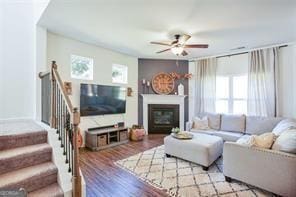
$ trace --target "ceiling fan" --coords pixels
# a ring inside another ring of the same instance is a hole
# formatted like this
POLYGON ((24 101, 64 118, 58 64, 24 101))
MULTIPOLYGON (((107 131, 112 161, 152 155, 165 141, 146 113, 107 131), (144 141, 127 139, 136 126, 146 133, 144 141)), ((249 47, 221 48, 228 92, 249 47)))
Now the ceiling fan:
POLYGON ((192 37, 189 35, 185 35, 187 34, 182 35, 178 34, 176 35, 175 36, 175 40, 168 43, 169 42, 151 42, 151 44, 156 44, 165 46, 169 46, 169 48, 156 52, 157 53, 162 53, 171 50, 172 53, 178 56, 180 55, 185 56, 189 54, 183 49, 188 48, 208 48, 208 44, 186 44, 186 42, 192 37))

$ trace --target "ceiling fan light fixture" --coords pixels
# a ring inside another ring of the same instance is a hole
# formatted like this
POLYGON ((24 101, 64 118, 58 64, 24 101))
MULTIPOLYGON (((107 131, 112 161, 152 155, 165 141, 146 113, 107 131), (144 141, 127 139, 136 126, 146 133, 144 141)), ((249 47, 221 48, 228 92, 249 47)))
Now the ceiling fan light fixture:
POLYGON ((171 48, 172 53, 178 56, 181 55, 184 50, 184 48, 180 46, 176 46, 171 48))

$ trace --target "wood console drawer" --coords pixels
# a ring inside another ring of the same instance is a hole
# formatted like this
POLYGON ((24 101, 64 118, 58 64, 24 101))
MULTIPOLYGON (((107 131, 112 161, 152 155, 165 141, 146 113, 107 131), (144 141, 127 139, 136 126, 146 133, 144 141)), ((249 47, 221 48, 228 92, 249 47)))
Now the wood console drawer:
POLYGON ((124 141, 128 139, 128 132, 126 131, 120 131, 120 141, 124 141))
POLYGON ((98 135, 97 138, 97 145, 98 147, 102 146, 106 146, 107 144, 107 134, 103 134, 105 135, 98 135))

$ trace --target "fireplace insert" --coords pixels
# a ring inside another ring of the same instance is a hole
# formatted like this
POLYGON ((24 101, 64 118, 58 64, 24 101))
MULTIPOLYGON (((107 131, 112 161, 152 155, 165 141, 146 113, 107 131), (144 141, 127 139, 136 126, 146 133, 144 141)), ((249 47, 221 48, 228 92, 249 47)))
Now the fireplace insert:
POLYGON ((157 104, 149 104, 148 107, 149 111, 148 112, 148 133, 157 133, 168 134, 172 131, 170 130, 175 127, 179 127, 179 105, 175 105, 157 104))

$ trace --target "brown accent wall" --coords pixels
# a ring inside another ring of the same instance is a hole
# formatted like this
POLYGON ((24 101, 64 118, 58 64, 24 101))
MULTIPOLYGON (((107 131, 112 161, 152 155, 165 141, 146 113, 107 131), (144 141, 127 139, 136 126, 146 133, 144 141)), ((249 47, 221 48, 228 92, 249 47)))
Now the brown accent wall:
MULTIPOLYGON (((143 94, 143 90, 142 81, 143 78, 147 80, 151 81, 154 75, 158 73, 163 72, 167 73, 176 72, 181 74, 188 73, 188 61, 186 60, 178 60, 178 66, 176 63, 177 60, 173 60, 153 59, 140 59, 142 58, 138 59, 138 97, 139 95, 138 102, 138 118, 139 124, 143 125, 143 100, 141 94, 143 94)), ((188 80, 178 80, 176 81, 175 82, 175 90, 171 93, 177 92, 177 87, 181 82, 184 86, 184 94, 188 96, 188 80)), ((186 97, 185 100, 185 124, 188 120, 188 97, 186 97)), ((156 94, 151 87, 149 93, 152 94, 156 94)))

